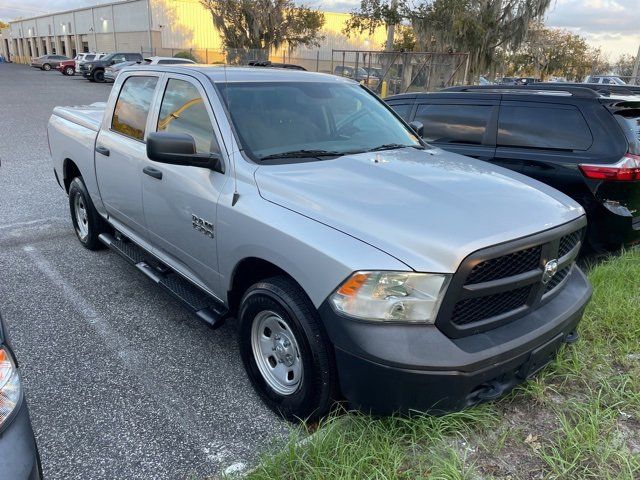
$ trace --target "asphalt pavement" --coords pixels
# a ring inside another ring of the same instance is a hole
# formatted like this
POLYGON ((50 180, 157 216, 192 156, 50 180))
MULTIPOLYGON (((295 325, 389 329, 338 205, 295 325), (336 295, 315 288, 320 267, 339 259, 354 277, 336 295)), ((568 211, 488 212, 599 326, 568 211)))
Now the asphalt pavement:
POLYGON ((245 472, 262 453, 270 451, 287 437, 289 426, 264 406, 246 378, 237 347, 233 320, 214 332, 120 257, 109 251, 89 252, 80 246, 73 232, 66 193, 56 184, 47 145, 46 124, 54 105, 81 105, 107 100, 111 87, 106 84, 93 84, 79 77, 66 77, 55 71, 45 72, 21 65, 0 64, 0 310, 7 325, 18 359, 46 479, 214 478, 225 472, 245 472))

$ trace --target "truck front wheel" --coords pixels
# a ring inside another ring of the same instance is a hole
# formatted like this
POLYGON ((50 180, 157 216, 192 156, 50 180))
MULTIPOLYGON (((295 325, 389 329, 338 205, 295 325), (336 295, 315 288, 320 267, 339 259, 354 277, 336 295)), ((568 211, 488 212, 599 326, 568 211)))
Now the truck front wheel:
POLYGON ((258 282, 248 289, 241 302, 239 316, 239 342, 241 355, 250 380, 269 407, 290 421, 315 420, 328 412, 337 390, 337 377, 332 347, 322 327, 317 311, 302 289, 290 279, 284 276, 277 276, 258 282))
POLYGON ((93 77, 96 83, 104 83, 105 79, 104 74, 104 70, 95 70, 97 71, 93 72, 93 77))
POLYGON ((96 250, 102 248, 102 244, 97 237, 101 234, 109 231, 109 226, 96 210, 81 177, 77 177, 72 180, 69 189, 69 202, 72 221, 77 238, 84 247, 90 250, 96 250))

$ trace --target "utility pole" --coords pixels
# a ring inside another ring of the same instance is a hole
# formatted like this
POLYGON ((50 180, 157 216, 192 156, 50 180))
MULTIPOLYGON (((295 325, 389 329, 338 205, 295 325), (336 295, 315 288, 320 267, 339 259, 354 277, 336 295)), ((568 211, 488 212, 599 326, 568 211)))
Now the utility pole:
POLYGON ((637 56, 636 54, 635 62, 633 70, 632 77, 631 81, 633 85, 638 85, 639 83, 638 74, 639 76, 640 58, 640 47, 639 45, 637 56))

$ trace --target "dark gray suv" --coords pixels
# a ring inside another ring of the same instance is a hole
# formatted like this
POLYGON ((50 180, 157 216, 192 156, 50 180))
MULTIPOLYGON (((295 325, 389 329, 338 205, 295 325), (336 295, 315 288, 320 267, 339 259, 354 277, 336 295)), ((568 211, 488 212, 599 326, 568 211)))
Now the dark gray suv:
POLYGON ((27 406, 21 386, 16 359, 8 342, 6 328, 0 315, 0 478, 21 480, 26 479, 42 479, 40 460, 27 406))

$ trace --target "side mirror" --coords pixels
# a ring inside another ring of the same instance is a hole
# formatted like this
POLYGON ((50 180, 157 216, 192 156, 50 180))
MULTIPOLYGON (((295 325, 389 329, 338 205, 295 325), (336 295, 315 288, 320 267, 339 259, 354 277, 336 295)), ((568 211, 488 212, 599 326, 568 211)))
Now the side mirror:
POLYGON ((424 132, 424 127, 422 123, 418 121, 414 121, 409 123, 410 128, 420 137, 422 137, 424 132))
POLYGON ((207 168, 224 174, 224 166, 220 154, 216 153, 196 153, 196 147, 195 142, 192 136, 187 134, 179 134, 164 132, 153 132, 148 135, 146 148, 148 158, 153 161, 160 163, 207 168))

